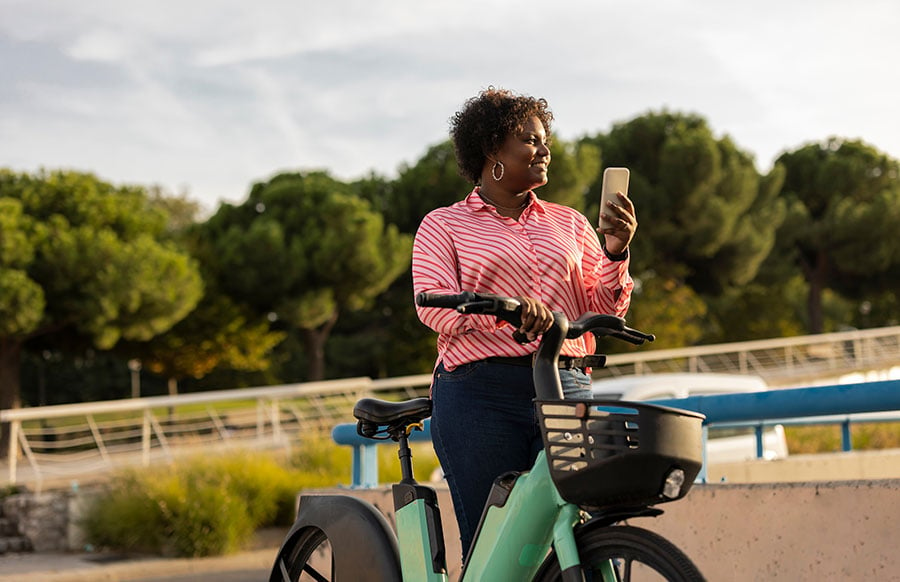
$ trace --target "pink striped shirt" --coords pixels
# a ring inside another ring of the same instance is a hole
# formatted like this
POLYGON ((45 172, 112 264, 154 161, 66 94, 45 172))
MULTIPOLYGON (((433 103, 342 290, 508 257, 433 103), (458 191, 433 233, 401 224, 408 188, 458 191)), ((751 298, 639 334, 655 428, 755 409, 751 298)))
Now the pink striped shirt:
MULTIPOLYGON (((494 207, 483 202, 476 187, 465 199, 450 206, 436 209, 425 216, 418 229, 413 246, 412 269, 414 291, 447 294, 470 291, 512 296, 530 296, 573 319, 588 311, 624 316, 629 306, 633 282, 628 271, 629 260, 611 262, 605 257, 596 232, 584 216, 571 208, 541 200, 532 192, 530 201, 518 221, 499 215, 494 207)), ((438 333, 438 360, 449 370, 465 363, 493 356, 514 357, 533 353, 537 343, 519 344, 512 337, 513 327, 488 315, 462 315, 451 309, 416 307, 420 320, 438 333)), ((595 341, 591 333, 575 340, 565 340, 563 355, 581 356, 594 353, 595 341)))

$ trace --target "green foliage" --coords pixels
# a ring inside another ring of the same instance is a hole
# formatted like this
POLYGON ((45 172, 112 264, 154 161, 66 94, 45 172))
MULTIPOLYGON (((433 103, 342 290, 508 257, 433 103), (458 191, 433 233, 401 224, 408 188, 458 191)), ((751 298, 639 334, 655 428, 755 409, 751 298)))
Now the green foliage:
MULTIPOLYGON (((414 477, 417 481, 428 483, 440 465, 434 452, 433 445, 429 442, 410 443, 413 459, 414 477)), ((390 483, 399 482, 402 477, 397 454, 397 448, 389 445, 379 447, 379 480, 383 483, 390 483)))
MULTIPOLYGON (((350 482, 351 449, 336 444, 323 436, 304 442, 288 461, 279 461, 274 455, 250 451, 232 452, 226 455, 196 457, 178 461, 169 467, 126 470, 115 475, 85 513, 82 525, 90 542, 98 547, 123 551, 194 557, 227 554, 246 547, 256 529, 273 525, 286 526, 293 521, 297 493, 303 490, 328 488, 350 482)), ((413 443, 413 451, 417 478, 426 482, 438 464, 429 443, 413 443)), ((395 446, 379 446, 382 482, 399 481, 400 475, 395 446)))
POLYGON ((353 195, 346 186, 321 173, 307 174, 282 174, 263 184, 257 184, 244 204, 236 207, 225 205, 208 222, 209 242, 214 252, 218 253, 217 280, 223 290, 232 297, 239 298, 260 311, 275 311, 280 319, 302 328, 316 327, 331 317, 337 308, 359 309, 380 292, 408 265, 409 240, 399 235, 395 227, 385 226, 383 218, 372 210, 367 203, 353 195))
POLYGON ((202 227, 201 238, 205 247, 204 260, 210 264, 215 285, 238 303, 249 306, 255 313, 265 315, 283 325, 304 330, 310 362, 310 379, 321 379, 324 374, 324 343, 340 313, 369 307, 375 297, 386 289, 409 265, 412 238, 401 234, 394 225, 386 225, 383 216, 373 210, 367 201, 355 195, 351 188, 321 172, 306 174, 282 174, 254 186, 247 201, 239 206, 225 205, 202 227))
MULTIPOLYGON (((842 437, 840 425, 834 424, 824 425, 785 426, 785 435, 790 454, 814 454, 838 452, 842 451, 842 437)), ((896 422, 868 422, 851 424, 851 434, 852 446, 854 450, 879 450, 900 448, 900 423, 896 422)))
POLYGON ((246 546, 256 529, 274 524, 287 525, 292 520, 295 494, 306 480, 297 472, 286 468, 269 455, 248 451, 224 456, 199 457, 179 462, 170 467, 164 468, 125 471, 116 475, 86 513, 83 524, 88 540, 97 546, 126 551, 144 552, 165 555, 198 557, 231 553, 246 546))
POLYGON ((302 473, 302 488, 309 488, 333 486, 344 481, 349 482, 350 474, 348 469, 351 464, 351 448, 337 445, 332 439, 323 436, 309 439, 304 442, 292 456, 290 465, 302 473))
MULTIPOLYGON (((133 188, 115 188, 87 174, 60 172, 31 176, 14 174, 5 171, 0 174, 0 194, 18 201, 19 210, 12 213, 27 216, 20 231, 30 230, 33 249, 19 250, 18 262, 33 283, 41 289, 46 299, 46 308, 34 319, 44 327, 69 327, 92 338, 99 348, 109 348, 121 338, 146 339, 168 328, 193 308, 201 293, 201 282, 194 263, 176 248, 155 239, 163 233, 165 223, 162 215, 149 209, 143 192, 133 188)), ((24 333, 41 333, 37 324, 24 333)))
MULTIPOLYGON (((640 284, 633 297, 628 316, 629 325, 652 332, 657 336, 657 340, 640 349, 661 349, 681 347, 693 345, 705 334, 707 310, 706 304, 691 288, 675 279, 662 277, 652 272, 648 272, 639 278, 640 284)), ((626 349, 634 349, 619 341, 607 340, 603 348, 610 352, 626 349)))
POLYGON ((895 232, 900 216, 900 168, 897 161, 859 141, 846 141, 833 138, 823 143, 808 145, 782 155, 778 161, 786 170, 783 197, 788 206, 788 215, 778 233, 780 253, 802 273, 808 285, 807 315, 811 332, 822 332, 826 326, 822 302, 825 289, 832 289, 851 299, 861 301, 893 292, 896 287, 896 276, 900 271, 900 241, 895 232))
POLYGON ((450 205, 464 198, 475 187, 459 175, 452 143, 449 140, 431 147, 414 165, 401 165, 398 178, 390 183, 380 182, 373 178, 355 183, 354 187, 360 196, 370 201, 375 209, 383 213, 387 223, 396 225, 400 232, 411 234, 415 233, 422 218, 433 209, 450 205))
MULTIPOLYGON (((195 388, 223 388, 359 375, 381 377, 429 372, 434 361, 434 334, 416 318, 408 269, 410 237, 427 211, 461 200, 472 188, 458 173, 450 140, 431 146, 416 163, 402 166, 396 180, 373 175, 345 184, 322 172, 282 174, 253 186, 245 204, 223 204, 207 222, 197 224, 198 206, 185 196, 166 196, 158 188, 118 187, 79 172, 42 172, 32 175, 0 170, 0 384, 5 388, 19 384, 15 363, 24 349, 30 365, 23 373, 34 403, 124 394, 127 377, 112 356, 142 359, 147 387, 163 382, 157 374, 195 388)), ((891 230, 900 217, 897 162, 862 142, 834 138, 785 153, 767 175, 759 175, 750 157, 727 137, 716 137, 701 116, 661 111, 616 124, 610 132, 572 142, 554 142, 550 182, 538 192, 543 198, 572 206, 596 221, 602 166, 628 166, 640 227, 632 245, 631 273, 640 282, 628 318, 630 323, 657 333, 660 347, 758 338, 900 323, 900 240, 891 230)), ((17 405, 8 389, 0 397, 0 408, 17 405)))
POLYGON ((852 426, 851 430, 852 436, 852 444, 855 449, 866 450, 895 449, 900 447, 900 423, 894 422, 892 423, 858 423, 852 426))
MULTIPOLYGON (((601 161, 600 151, 595 145, 586 142, 574 143, 555 140, 551 147, 551 160, 549 182, 538 191, 541 198, 583 211, 585 202, 584 192, 596 181, 600 173, 601 161)), ((598 203, 593 205, 597 208, 590 214, 594 217, 598 216, 598 203)))
MULTIPOLYGON (((351 451, 350 447, 338 445, 329 437, 307 441, 292 458, 292 466, 301 472, 302 488, 321 488, 350 483, 351 451)), ((440 466, 430 442, 414 442, 409 445, 413 454, 414 476, 419 481, 428 482, 433 472, 440 466)), ((395 443, 390 441, 377 447, 379 474, 380 483, 392 483, 401 480, 401 472, 395 443)))
POLYGON ((740 340, 748 340, 801 335, 805 332, 805 322, 797 316, 803 312, 803 297, 805 287, 801 278, 796 276, 777 285, 767 285, 753 282, 739 289, 732 289, 715 298, 711 298, 708 303, 711 317, 703 340, 707 343, 715 343, 740 340))
POLYGON ((0 500, 4 499, 10 496, 19 494, 24 491, 24 487, 20 485, 7 484, 7 485, 0 486, 0 500))
POLYGON ((133 187, 116 187, 85 173, 58 171, 27 175, 0 169, 0 292, 0 409, 18 406, 20 354, 25 343, 40 341, 42 349, 55 346, 81 350, 89 345, 106 351, 122 340, 144 341, 168 329, 193 309, 202 294, 202 282, 195 262, 167 238, 165 214, 151 207, 144 189, 133 187))
POLYGON ((159 471, 154 475, 133 473, 120 476, 113 481, 109 493, 98 498, 87 513, 83 524, 88 540, 98 547, 182 557, 193 557, 217 555, 236 551, 253 532, 248 511, 238 496, 227 489, 205 481, 199 481, 179 471, 159 471))
POLYGON ((26 269, 32 262, 35 255, 39 234, 34 220, 23 212, 23 206, 20 200, 13 198, 0 198, 0 337, 23 336, 36 328, 42 319, 45 307, 45 295, 40 285, 29 277, 26 269))
MULTIPOLYGON (((636 274, 651 269, 664 278, 684 279, 699 295, 717 295, 727 288, 740 286, 752 280, 774 244, 775 230, 783 219, 784 207, 777 197, 781 182, 781 170, 777 167, 767 178, 759 176, 749 155, 741 151, 728 138, 716 139, 702 117, 663 112, 651 113, 614 127, 608 135, 585 140, 600 146, 605 166, 625 166, 631 169, 630 195, 636 206, 640 228, 633 243, 632 265, 636 274)), ((588 200, 599 200, 600 179, 587 192, 588 200)))
POLYGON ((187 377, 201 378, 217 367, 226 367, 233 370, 253 371, 268 368, 272 351, 284 338, 284 332, 271 330, 266 320, 254 316, 224 295, 208 293, 196 309, 170 330, 146 343, 129 346, 128 350, 139 355, 147 369, 165 378, 180 379, 187 377))

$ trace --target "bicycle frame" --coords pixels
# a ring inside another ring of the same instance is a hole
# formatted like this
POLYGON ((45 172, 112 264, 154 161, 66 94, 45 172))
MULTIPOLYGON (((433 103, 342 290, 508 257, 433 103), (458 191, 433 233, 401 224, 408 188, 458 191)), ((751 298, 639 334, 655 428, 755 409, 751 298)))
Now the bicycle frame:
POLYGON ((573 528, 580 519, 580 508, 562 500, 551 478, 545 454, 541 451, 531 471, 518 475, 506 499, 495 500, 485 515, 463 573, 462 580, 530 580, 546 558, 552 542, 560 558, 562 570, 579 563, 573 528))
MULTIPOLYGON (((573 529, 580 520, 580 508, 561 499, 552 481, 545 454, 542 450, 530 472, 506 475, 494 488, 490 505, 485 515, 460 580, 530 580, 541 566, 553 545, 563 571, 580 565, 573 529)), ((433 558, 435 554, 434 523, 426 500, 417 499, 395 511, 403 578, 410 581, 441 582, 448 580, 445 569, 435 570, 433 558)))

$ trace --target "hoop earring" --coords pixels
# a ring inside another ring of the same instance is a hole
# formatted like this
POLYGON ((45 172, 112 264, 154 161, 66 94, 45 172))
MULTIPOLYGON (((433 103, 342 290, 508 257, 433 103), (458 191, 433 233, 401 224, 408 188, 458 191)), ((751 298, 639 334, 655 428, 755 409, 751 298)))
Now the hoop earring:
POLYGON ((502 178, 505 172, 505 168, 502 162, 497 160, 491 170, 491 174, 494 180, 499 182, 502 178), (496 169, 499 164, 500 170, 499 177, 496 172, 496 169))

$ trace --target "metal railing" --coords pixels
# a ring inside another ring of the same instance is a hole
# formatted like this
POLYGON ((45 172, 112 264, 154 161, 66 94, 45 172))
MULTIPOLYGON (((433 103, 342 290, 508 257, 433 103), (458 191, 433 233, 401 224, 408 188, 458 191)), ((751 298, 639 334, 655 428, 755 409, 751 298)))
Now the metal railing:
MULTIPOLYGON (((706 444, 708 429, 715 428, 752 427, 757 429, 757 456, 762 457, 762 428, 779 424, 800 424, 841 423, 844 434, 844 450, 851 449, 849 429, 851 422, 882 421, 897 421, 900 408, 900 380, 800 388, 738 394, 706 395, 677 399, 656 400, 651 403, 699 412, 706 416, 704 423, 704 448, 706 444)), ((343 423, 333 427, 332 437, 336 443, 352 447, 351 488, 375 488, 379 484, 377 447, 382 444, 393 444, 392 441, 376 441, 358 435, 354 423, 343 423)), ((424 422, 422 430, 410 432, 411 442, 431 440, 429 419, 424 422)), ((698 479, 705 482, 707 466, 705 462, 698 479)))
MULTIPOLYGON (((146 465, 198 450, 236 445, 260 448, 283 448, 310 437, 327 437, 335 424, 349 420, 354 402, 365 395, 395 400, 428 394, 430 374, 380 380, 361 378, 159 397, 129 399, 0 411, 0 422, 9 423, 11 438, 6 467, 9 482, 40 486, 101 477, 102 472, 122 466, 146 465)), ((606 369, 595 370, 595 377, 672 372, 722 372, 761 375, 773 388, 834 384, 847 374, 891 370, 900 371, 900 326, 885 328, 667 350, 650 350, 609 356, 606 369)))
POLYGON ((427 384, 431 376, 414 376, 405 378, 378 381, 360 378, 246 389, 62 405, 0 411, 0 422, 9 422, 10 436, 6 462, 9 483, 31 483, 39 489, 45 484, 95 478, 107 470, 122 466, 147 465, 160 460, 171 460, 177 455, 207 450, 209 446, 234 446, 283 449, 306 437, 326 434, 337 421, 345 419, 356 400, 373 392, 392 398, 411 398, 417 393, 414 386, 427 384))
POLYGON ((862 373, 900 367, 900 326, 773 339, 662 350, 645 350, 633 353, 609 355, 606 369, 595 371, 595 377, 603 377, 675 372, 716 372, 759 375, 772 387, 789 387, 823 383, 836 383, 838 378, 854 373, 862 373))

